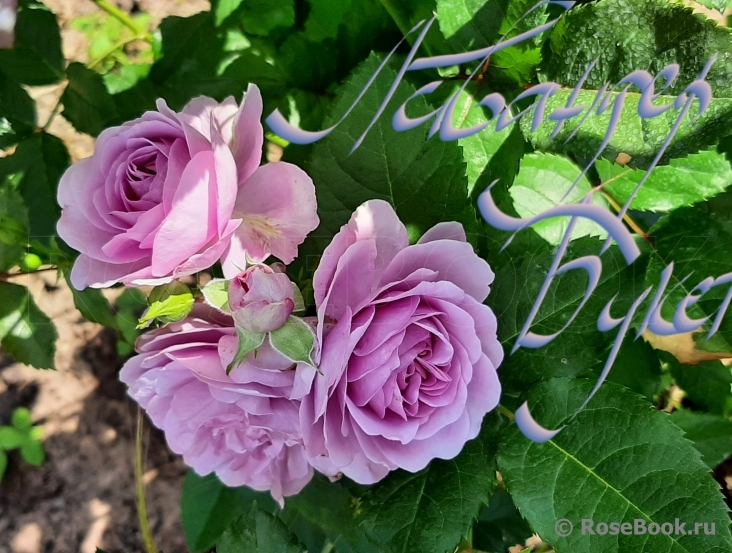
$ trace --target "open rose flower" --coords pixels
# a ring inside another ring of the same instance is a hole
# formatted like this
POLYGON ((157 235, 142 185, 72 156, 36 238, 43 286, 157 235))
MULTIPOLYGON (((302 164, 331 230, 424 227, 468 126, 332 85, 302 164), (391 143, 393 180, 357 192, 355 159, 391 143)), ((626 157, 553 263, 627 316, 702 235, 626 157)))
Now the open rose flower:
POLYGON ((261 333, 273 331, 283 326, 295 307, 293 285, 285 273, 277 272, 265 265, 259 264, 250 267, 235 277, 230 283, 228 293, 229 305, 234 319, 237 326, 253 333, 261 333))
POLYGON ((407 231, 388 203, 376 200, 364 203, 328 246, 314 275, 315 298, 318 312, 321 349, 319 369, 323 376, 316 376, 311 393, 303 399, 300 412, 305 444, 314 467, 330 476, 342 473, 362 484, 375 483, 396 467, 418 472, 433 458, 450 459, 459 453, 465 442, 477 436, 484 416, 498 404, 501 389, 496 370, 504 355, 496 335, 496 317, 484 303, 494 276, 487 263, 474 254, 460 223, 441 223, 429 230, 415 245, 409 245, 407 231))
POLYGON ((200 475, 214 473, 228 486, 246 485, 260 491, 269 490, 274 498, 282 504, 283 497, 298 493, 311 479, 313 472, 305 454, 298 417, 299 400, 310 388, 315 371, 305 365, 295 365, 265 343, 227 375, 226 368, 238 350, 232 319, 199 305, 187 319, 141 336, 137 345, 138 355, 127 361, 119 376, 129 388, 129 395, 145 409, 154 424, 163 430, 170 448, 200 475))
POLYGON ((71 272, 71 281, 76 288, 108 286, 117 282, 136 285, 159 284, 208 268, 221 258, 227 278, 231 278, 246 265, 246 257, 261 262, 271 254, 288 263, 297 255, 297 245, 318 225, 314 187, 310 178, 298 167, 285 163, 260 164, 263 140, 261 95, 256 86, 250 86, 240 107, 232 97, 220 104, 206 97, 194 98, 178 114, 169 109, 163 100, 158 100, 158 111, 145 112, 139 119, 103 131, 97 140, 94 155, 71 166, 59 181, 58 200, 63 210, 57 229, 62 239, 81 253, 71 272))

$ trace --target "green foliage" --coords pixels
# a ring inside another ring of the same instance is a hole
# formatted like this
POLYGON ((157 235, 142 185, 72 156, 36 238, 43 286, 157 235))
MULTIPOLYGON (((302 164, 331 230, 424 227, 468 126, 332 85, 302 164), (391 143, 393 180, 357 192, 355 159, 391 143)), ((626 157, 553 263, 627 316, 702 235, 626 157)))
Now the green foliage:
POLYGON ((240 517, 222 536, 217 547, 217 553, 307 553, 305 549, 289 531, 284 523, 275 516, 260 508, 255 502, 247 514, 240 517))
MULTIPOLYGON (((313 149, 309 170, 318 190, 318 209, 321 225, 313 234, 321 250, 361 203, 376 198, 391 202, 403 223, 416 226, 421 234, 442 220, 460 221, 470 233, 475 227, 475 212, 466 195, 468 187, 465 164, 459 147, 454 143, 440 141, 438 137, 426 138, 426 125, 411 131, 398 133, 392 129, 390 118, 383 116, 373 125, 358 149, 350 153, 356 139, 366 130, 396 75, 395 68, 386 66, 346 119, 313 149)), ((336 100, 334 110, 328 121, 337 121, 353 102, 382 60, 373 54, 353 75, 336 100)), ((397 88, 390 106, 392 111, 407 99, 416 89, 403 81, 397 88)), ((412 117, 426 113, 428 106, 421 97, 410 102, 414 112, 412 117)))
POLYGON ((684 410, 673 412, 670 420, 684 431, 686 438, 694 442, 696 448, 702 455, 704 461, 710 469, 713 469, 732 454, 732 420, 710 414, 684 410))
POLYGON ((150 293, 148 297, 148 307, 139 320, 138 329, 146 328, 153 320, 157 320, 162 324, 179 321, 185 318, 190 312, 194 303, 194 297, 192 291, 183 283, 179 281, 173 281, 173 282, 155 287, 150 293))
POLYGON ((612 384, 605 383, 586 408, 573 419, 568 420, 590 393, 594 382, 578 380, 554 379, 539 385, 532 390, 528 400, 536 420, 546 428, 557 428, 566 424, 566 428, 553 439, 543 444, 531 443, 514 426, 505 433, 498 451, 499 469, 520 512, 538 533, 559 551, 588 551, 601 550, 654 552, 659 551, 695 552, 700 550, 723 553, 732 547, 728 516, 717 484, 710 476, 698 453, 666 415, 656 411, 640 397, 612 384), (637 519, 660 524, 675 521, 707 521, 716 525, 716 535, 591 535, 578 531, 581 520, 587 518, 608 522, 632 522, 637 519), (555 530, 555 522, 563 517, 575 523, 575 531, 568 537, 558 536, 555 530))
POLYGON ((0 281, 0 345, 17 360, 40 369, 54 369, 55 342, 57 337, 57 333, 52 322, 35 304, 27 288, 10 282, 0 281))
POLYGON ((274 508, 275 504, 268 494, 259 493, 246 488, 227 488, 213 474, 202 478, 189 470, 184 481, 181 498, 182 521, 187 543, 192 553, 204 552, 212 547, 226 530, 238 517, 247 512, 254 501, 267 508, 274 508))
POLYGON ((8 461, 7 451, 20 450, 20 456, 26 462, 34 466, 40 466, 45 459, 45 453, 42 442, 42 427, 32 426, 31 414, 25 407, 19 407, 13 411, 11 426, 0 426, 0 481, 7 469, 8 461))
MULTIPOLYGON (((644 183, 630 204, 630 209, 655 212, 668 212, 681 207, 685 207, 710 198, 721 193, 732 184, 732 167, 725 156, 713 150, 707 150, 685 157, 671 160, 669 165, 655 168, 644 183)), ((631 169, 613 164, 606 160, 599 160, 596 167, 604 184, 603 189, 613 197, 618 204, 623 206, 645 175, 645 171, 631 169)))
POLYGON ((407 551, 418 553, 437 553, 452 552, 462 536, 466 535, 473 522, 478 516, 481 506, 488 503, 495 483, 495 452, 497 432, 500 426, 500 421, 495 414, 486 417, 479 437, 467 443, 463 450, 455 459, 448 461, 434 460, 426 469, 414 474, 403 471, 395 471, 370 489, 363 497, 360 507, 362 523, 368 535, 379 546, 379 550, 387 553, 407 551))
POLYGON ((79 63, 71 63, 67 70, 68 84, 64 91, 61 101, 64 106, 64 117, 70 121, 77 130, 96 136, 109 125, 117 119, 116 106, 105 85, 104 81, 100 75, 79 63))
POLYGON ((662 359, 669 364, 671 373, 679 387, 685 391, 692 404, 711 413, 720 415, 732 412, 732 371, 719 361, 704 362, 694 365, 684 365, 680 363, 670 354, 663 354, 662 359))
MULTIPOLYGON (((546 154, 536 153, 525 156, 521 162, 521 167, 509 192, 513 200, 518 215, 524 218, 530 218, 558 205, 573 204, 580 202, 585 196, 592 193, 592 187, 585 175, 580 178, 581 169, 567 158, 546 154)), ((533 230, 552 245, 559 245, 570 222, 570 216, 543 220, 532 226, 533 230)), ((582 219, 576 225, 571 238, 575 239, 585 236, 607 237, 607 233, 602 227, 590 220, 582 219)), ((608 202, 599 194, 592 194, 592 200, 595 205, 608 208, 608 202)))
POLYGON ((283 326, 275 330, 270 333, 270 341, 273 347, 288 358, 296 362, 300 362, 313 365, 311 355, 315 342, 315 336, 313 330, 302 318, 290 315, 283 326))

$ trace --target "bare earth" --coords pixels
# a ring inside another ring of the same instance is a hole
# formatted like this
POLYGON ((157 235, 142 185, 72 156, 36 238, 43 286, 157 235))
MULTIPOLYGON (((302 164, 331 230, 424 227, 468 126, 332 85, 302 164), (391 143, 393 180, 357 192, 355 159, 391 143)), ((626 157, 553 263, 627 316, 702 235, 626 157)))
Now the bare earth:
MULTIPOLYGON (((63 281, 57 283, 54 271, 16 278, 12 281, 29 286, 39 307, 54 321, 59 333, 56 357, 56 371, 41 371, 13 362, 0 351, 0 424, 8 424, 13 410, 20 405, 30 408, 36 424, 43 426, 47 459, 40 468, 28 466, 13 453, 7 473, 0 484, 0 553, 94 553, 97 546, 111 553, 144 551, 138 523, 134 486, 134 427, 137 407, 126 396, 126 390, 117 377, 121 362, 115 353, 115 335, 85 320, 74 307, 71 293, 63 281)), ((170 453, 160 432, 148 425, 146 462, 147 502, 152 532, 158 548, 167 553, 183 553, 187 551, 180 521, 179 494, 186 468, 178 457, 170 453)), ((98 10, 90 0, 44 0, 61 20, 66 58, 87 62, 85 36, 67 26, 72 18, 98 10)), ((207 0, 138 0, 137 7, 153 15, 157 23, 167 15, 189 15, 208 8, 207 0)), ((93 138, 77 132, 59 115, 48 130, 64 140, 74 160, 89 156, 93 150, 93 138)), ((63 85, 30 89, 38 105, 40 124, 44 124, 62 92, 63 85)), ((132 9, 132 1, 116 2, 126 10, 132 9)))

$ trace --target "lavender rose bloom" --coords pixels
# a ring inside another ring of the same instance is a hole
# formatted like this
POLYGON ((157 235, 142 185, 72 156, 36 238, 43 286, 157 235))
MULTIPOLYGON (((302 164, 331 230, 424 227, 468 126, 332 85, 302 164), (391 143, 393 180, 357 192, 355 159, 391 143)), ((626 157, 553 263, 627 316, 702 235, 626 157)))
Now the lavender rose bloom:
POLYGON ((231 319, 199 305, 187 319, 141 336, 137 345, 138 355, 130 359, 121 370, 120 378, 129 388, 129 395, 145 409, 155 425, 163 430, 170 448, 201 476, 214 472, 228 486, 246 485, 256 490, 268 491, 281 505, 284 497, 298 493, 311 479, 313 472, 305 454, 298 417, 299 400, 310 388, 315 371, 305 365, 294 365, 266 343, 258 349, 256 357, 252 353, 227 376, 225 368, 233 359, 237 349, 237 341, 231 319))
POLYGON ((466 441, 476 437, 485 414, 497 406, 501 389, 496 370, 504 355, 496 335, 496 319, 490 308, 483 304, 494 276, 487 263, 476 256, 459 223, 441 223, 431 229, 414 245, 409 245, 407 231, 387 202, 368 201, 359 208, 326 249, 314 277, 315 300, 318 309, 321 376, 316 375, 312 392, 303 399, 299 413, 309 458, 316 469, 333 476, 342 473, 360 483, 369 484, 382 479, 391 469, 402 468, 413 472, 424 468, 432 458, 450 459, 458 454, 466 441))
POLYGON ((221 258, 227 278, 235 276, 246 263, 246 257, 261 262, 271 254, 288 263, 297 255, 297 245, 318 225, 314 187, 310 178, 298 167, 285 163, 270 163, 260 167, 263 139, 261 94, 256 86, 250 85, 240 107, 232 97, 220 104, 205 96, 190 101, 179 114, 169 109, 163 100, 158 100, 158 111, 144 113, 139 119, 103 131, 97 140, 94 155, 71 166, 59 182, 58 201, 63 210, 57 229, 61 238, 81 253, 71 272, 71 281, 76 288, 108 286, 118 282, 135 285, 158 284, 205 269, 221 258))
POLYGON ((14 43, 14 32, 17 16, 18 4, 17 0, 0 0, 0 49, 12 48, 14 43))
POLYGON ((254 333, 261 333, 273 331, 283 326, 295 307, 293 286, 287 275, 281 272, 275 272, 272 268, 259 264, 247 269, 238 275, 230 282, 228 294, 230 310, 237 326, 254 333))

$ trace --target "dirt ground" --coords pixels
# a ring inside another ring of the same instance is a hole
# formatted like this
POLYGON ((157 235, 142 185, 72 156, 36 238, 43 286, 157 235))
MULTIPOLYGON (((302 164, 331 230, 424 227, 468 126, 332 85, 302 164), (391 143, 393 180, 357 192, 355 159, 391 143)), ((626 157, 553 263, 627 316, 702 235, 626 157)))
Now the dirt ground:
MULTIPOLYGON (((58 282, 53 271, 16 278, 12 281, 29 286, 39 307, 52 319, 58 330, 56 371, 40 371, 14 362, 0 352, 0 424, 8 424, 13 410, 20 405, 31 409, 35 423, 43 427, 47 460, 38 468, 23 463, 17 455, 12 455, 7 473, 0 484, 0 553, 94 553, 97 546, 111 553, 133 553, 143 551, 134 492, 134 433, 136 405, 127 398, 125 387, 116 379, 122 361, 116 355, 114 334, 84 319, 74 307, 71 293, 64 281, 58 282)), ((147 425, 146 481, 149 518, 156 545, 166 553, 183 553, 187 551, 180 521, 179 494, 186 468, 178 457, 170 453, 160 432, 147 425)), ((68 25, 72 19, 99 9, 89 0, 43 0, 60 17, 66 57, 70 60, 87 61, 85 36, 68 25)), ((151 14, 157 23, 167 15, 189 15, 209 8, 207 0, 137 0, 137 7, 151 14)), ((74 160, 86 157, 93 152, 93 138, 75 131, 61 115, 54 119, 49 131, 64 140, 74 160)), ((45 123, 63 90, 63 85, 30 89, 38 105, 40 125, 45 123)), ((133 7, 133 1, 116 2, 127 11, 133 7)))

